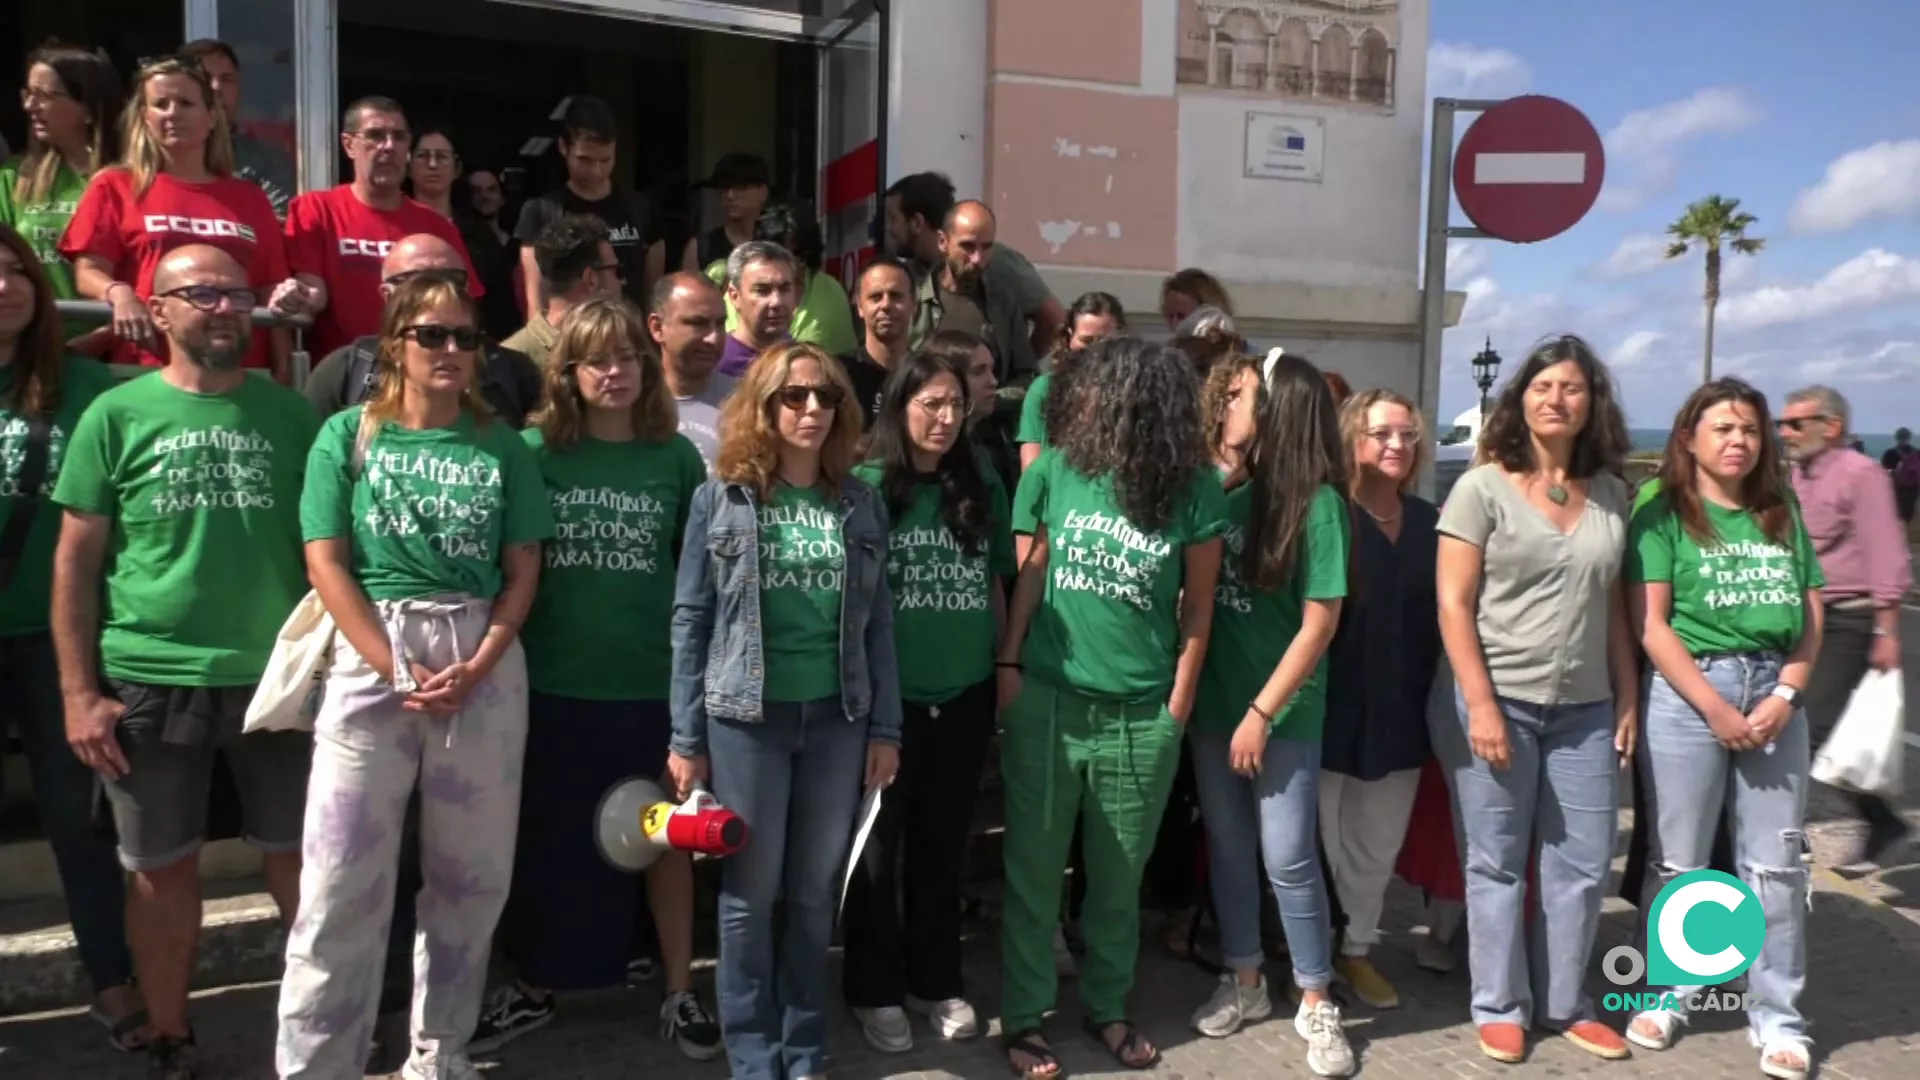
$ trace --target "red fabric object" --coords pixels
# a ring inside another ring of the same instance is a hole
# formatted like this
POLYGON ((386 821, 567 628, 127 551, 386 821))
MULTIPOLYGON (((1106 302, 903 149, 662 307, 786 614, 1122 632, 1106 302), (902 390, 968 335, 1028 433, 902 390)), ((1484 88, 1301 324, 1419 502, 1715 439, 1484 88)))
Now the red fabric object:
POLYGON ((1396 863, 1396 874, 1409 883, 1426 890, 1436 898, 1464 902, 1465 896, 1461 853, 1456 848, 1450 796, 1444 773, 1436 759, 1431 756, 1423 766, 1407 832, 1396 863))

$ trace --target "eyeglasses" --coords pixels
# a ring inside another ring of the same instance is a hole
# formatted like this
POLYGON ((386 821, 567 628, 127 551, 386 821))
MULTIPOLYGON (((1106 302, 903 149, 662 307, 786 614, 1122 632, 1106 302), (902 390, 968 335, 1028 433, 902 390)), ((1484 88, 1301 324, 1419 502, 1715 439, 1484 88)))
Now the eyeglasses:
POLYGON ((457 160, 457 154, 450 150, 428 149, 417 149, 412 152, 412 160, 419 163, 429 165, 450 164, 457 160))
POLYGON ((930 418, 940 419, 964 417, 969 409, 964 399, 956 398, 923 399, 915 398, 912 403, 930 418))
POLYGON ((468 284, 468 275, 464 269, 452 268, 425 268, 400 272, 383 279, 382 285, 392 288, 397 288, 418 277, 426 276, 433 279, 446 281, 465 291, 468 284))
POLYGON ((619 280, 624 283, 626 279, 626 273, 623 265, 617 262, 593 266, 594 270, 599 273, 611 273, 619 280))
POLYGON ((1382 446, 1390 446, 1396 443, 1403 446, 1412 446, 1418 443, 1418 433, 1411 428, 1376 428, 1365 431, 1365 436, 1370 440, 1382 446))
POLYGON ((1816 415, 1807 417, 1793 418, 1781 418, 1776 421, 1776 428, 1790 430, 1797 434, 1802 432, 1808 423, 1827 423, 1831 418, 1825 415, 1816 415))
POLYGON ((637 364, 641 363, 639 354, 632 351, 618 351, 592 354, 571 362, 577 366, 595 369, 611 368, 617 365, 637 364))
POLYGON ((472 326, 452 327, 434 324, 419 324, 403 328, 402 335, 416 341, 421 347, 430 351, 441 351, 451 341, 458 352, 472 352, 478 348, 481 338, 480 332, 472 326))
POLYGON ((249 288, 224 289, 219 287, 202 285, 177 288, 158 294, 160 297, 181 299, 196 309, 205 312, 212 312, 218 309, 223 299, 228 302, 232 310, 249 312, 256 306, 257 293, 249 288))
POLYGON ((783 406, 797 411, 805 408, 810 397, 824 409, 831 410, 836 409, 844 399, 845 391, 837 385, 829 383, 816 385, 790 384, 780 387, 774 394, 783 406))
POLYGON ((411 133, 404 129, 374 128, 352 133, 353 137, 375 147, 389 144, 399 147, 407 147, 411 142, 411 133))
POLYGON ((30 87, 23 87, 19 94, 21 104, 24 109, 63 100, 73 100, 72 96, 63 90, 46 90, 30 87))

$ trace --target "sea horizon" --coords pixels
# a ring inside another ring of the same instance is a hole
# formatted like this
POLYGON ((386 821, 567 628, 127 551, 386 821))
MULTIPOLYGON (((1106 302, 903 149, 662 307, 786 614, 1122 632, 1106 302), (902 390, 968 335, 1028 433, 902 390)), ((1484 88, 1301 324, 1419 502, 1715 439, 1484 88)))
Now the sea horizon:
MULTIPOLYGON (((1656 451, 1664 449, 1669 435, 1669 429, 1630 428, 1629 433, 1633 448, 1637 451, 1656 451)), ((1867 454, 1876 460, 1896 443, 1891 433, 1883 434, 1856 433, 1856 437, 1863 443, 1867 454)))

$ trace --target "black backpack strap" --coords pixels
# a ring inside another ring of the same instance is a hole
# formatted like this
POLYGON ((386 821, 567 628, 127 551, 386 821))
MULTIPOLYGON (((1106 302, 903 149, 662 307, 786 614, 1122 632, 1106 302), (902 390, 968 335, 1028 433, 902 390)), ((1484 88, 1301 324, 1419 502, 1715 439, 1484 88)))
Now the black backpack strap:
POLYGON ((43 414, 34 414, 28 418, 27 442, 21 466, 16 479, 17 494, 4 528, 0 533, 0 590, 10 585, 18 568, 18 563, 41 502, 41 490, 48 470, 50 452, 51 418, 43 414))

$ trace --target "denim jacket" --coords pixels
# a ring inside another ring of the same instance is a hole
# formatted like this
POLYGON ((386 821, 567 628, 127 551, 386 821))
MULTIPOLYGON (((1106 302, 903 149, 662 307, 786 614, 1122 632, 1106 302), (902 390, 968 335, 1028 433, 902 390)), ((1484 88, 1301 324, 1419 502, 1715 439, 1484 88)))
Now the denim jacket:
MULTIPOLYGON (((762 715, 764 673, 761 630, 757 495, 750 487, 714 478, 697 490, 689 511, 678 570, 672 627, 671 750, 688 757, 706 754, 708 718, 758 722, 762 715)), ((845 560, 841 608, 840 681, 843 706, 849 720, 867 719, 870 741, 899 744, 902 720, 893 626, 893 604, 885 570, 888 518, 883 499, 863 482, 849 476, 842 481, 838 508, 845 560)))

